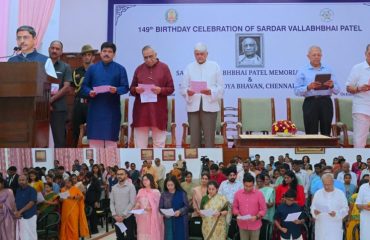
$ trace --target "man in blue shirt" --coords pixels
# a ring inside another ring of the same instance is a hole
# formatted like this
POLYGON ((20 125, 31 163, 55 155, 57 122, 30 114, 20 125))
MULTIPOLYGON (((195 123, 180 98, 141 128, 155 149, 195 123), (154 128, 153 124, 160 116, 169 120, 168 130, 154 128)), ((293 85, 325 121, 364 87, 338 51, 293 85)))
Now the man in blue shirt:
POLYGON ((294 91, 296 95, 305 97, 303 105, 303 114, 305 130, 305 134, 318 134, 320 124, 320 133, 329 136, 331 131, 331 124, 333 116, 333 106, 331 98, 331 93, 337 94, 341 91, 338 83, 336 80, 332 70, 327 66, 321 63, 322 52, 320 46, 310 46, 307 57, 311 63, 303 68, 297 73, 294 91), (326 81, 322 83, 315 80, 317 74, 331 74, 330 80, 326 81))
POLYGON ((37 240, 37 233, 36 229, 37 223, 37 210, 36 206, 37 200, 37 193, 35 189, 28 185, 27 177, 25 175, 21 175, 18 180, 19 184, 19 188, 17 189, 17 193, 15 199, 17 209, 15 213, 15 217, 19 219, 19 224, 17 224, 17 233, 19 234, 19 238, 22 239, 37 240))

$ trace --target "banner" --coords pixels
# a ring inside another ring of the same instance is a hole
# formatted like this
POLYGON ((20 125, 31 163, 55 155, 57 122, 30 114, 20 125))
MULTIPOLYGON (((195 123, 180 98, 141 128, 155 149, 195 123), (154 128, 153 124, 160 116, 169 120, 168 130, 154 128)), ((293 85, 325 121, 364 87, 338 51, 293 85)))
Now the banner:
POLYGON ((141 4, 134 1, 111 0, 109 6, 109 28, 108 38, 117 44, 117 52, 116 61, 126 67, 130 82, 137 66, 143 63, 141 49, 146 45, 151 45, 156 51, 160 60, 169 65, 175 84, 177 139, 181 140, 181 124, 187 121, 184 98, 179 94, 179 87, 185 67, 194 60, 193 51, 196 42, 204 42, 208 47, 209 59, 217 62, 222 70, 225 84, 224 107, 237 107, 237 98, 275 98, 276 120, 286 119, 286 97, 294 97, 294 84, 297 71, 309 63, 307 56, 309 47, 313 45, 321 46, 323 52, 322 63, 331 67, 342 89, 338 97, 345 97, 349 95, 345 90, 345 83, 352 65, 365 60, 364 52, 369 40, 369 28, 370 4, 357 2, 329 2, 313 3, 305 2, 261 3, 181 3, 174 4, 150 3, 141 4), (254 45, 253 59, 246 58, 242 45, 254 45))

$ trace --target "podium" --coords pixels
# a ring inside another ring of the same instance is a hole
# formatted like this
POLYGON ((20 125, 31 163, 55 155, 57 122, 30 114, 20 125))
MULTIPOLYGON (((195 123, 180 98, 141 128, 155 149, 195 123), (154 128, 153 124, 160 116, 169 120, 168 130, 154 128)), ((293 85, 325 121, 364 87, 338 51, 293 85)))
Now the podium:
POLYGON ((39 148, 48 147, 49 141, 49 121, 50 115, 49 110, 50 84, 44 68, 44 64, 36 62, 21 62, 19 63, 0 63, 0 148, 11 147, 32 147, 39 148))

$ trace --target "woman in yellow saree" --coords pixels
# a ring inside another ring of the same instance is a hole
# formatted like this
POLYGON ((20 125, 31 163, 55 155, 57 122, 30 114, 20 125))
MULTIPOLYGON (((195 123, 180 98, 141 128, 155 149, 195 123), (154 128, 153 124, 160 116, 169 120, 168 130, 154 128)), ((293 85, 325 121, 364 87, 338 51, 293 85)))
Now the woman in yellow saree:
POLYGON ((200 214, 202 218, 202 233, 205 240, 226 240, 226 216, 228 212, 228 202, 225 196, 218 194, 218 184, 214 181, 209 181, 207 185, 207 194, 202 198, 200 207, 201 209, 200 214), (203 210, 210 210, 213 212, 212 216, 207 216, 203 210))
POLYGON ((89 236, 89 231, 85 211, 84 197, 79 188, 72 185, 72 181, 68 178, 65 182, 65 187, 61 189, 61 192, 69 192, 69 196, 62 201, 61 219, 60 236, 60 240, 77 240, 81 237, 85 237, 89 236))

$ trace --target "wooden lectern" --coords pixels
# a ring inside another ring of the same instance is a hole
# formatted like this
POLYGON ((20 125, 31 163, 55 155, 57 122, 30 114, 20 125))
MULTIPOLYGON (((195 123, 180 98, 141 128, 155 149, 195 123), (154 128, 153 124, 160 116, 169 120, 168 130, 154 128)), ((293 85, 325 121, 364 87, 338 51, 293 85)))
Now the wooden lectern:
POLYGON ((0 63, 0 148, 11 147, 48 147, 49 141, 49 110, 50 84, 44 68, 44 64, 36 62, 22 62, 20 63, 0 63))

